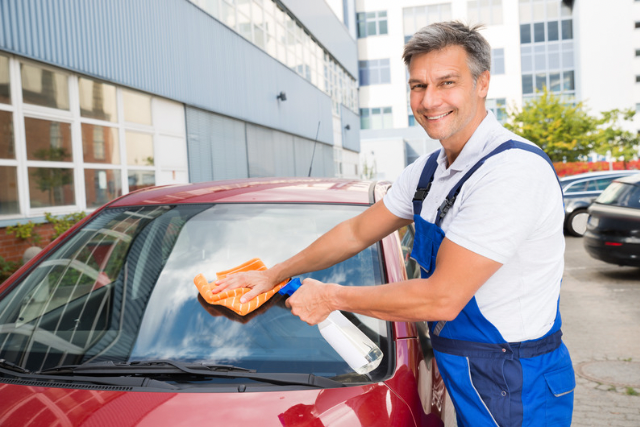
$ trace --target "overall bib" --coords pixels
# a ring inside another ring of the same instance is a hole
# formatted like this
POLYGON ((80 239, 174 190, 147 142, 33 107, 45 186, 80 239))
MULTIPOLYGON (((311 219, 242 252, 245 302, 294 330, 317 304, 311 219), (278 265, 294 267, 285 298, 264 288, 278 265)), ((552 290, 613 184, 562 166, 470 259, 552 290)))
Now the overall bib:
MULTIPOLYGON (((498 426, 571 426, 575 378, 571 360, 567 349, 561 340, 559 302, 554 324, 546 335, 538 339, 516 343, 506 342, 496 327, 481 314, 474 296, 453 321, 429 322, 429 330, 437 364, 456 410, 458 426, 463 427, 498 426)), ((537 147, 513 140, 504 143, 476 163, 452 189, 438 210, 434 225, 426 221, 420 215, 422 204, 430 189, 437 166, 438 153, 434 153, 428 160, 424 168, 413 200, 415 229, 415 239, 411 257, 415 259, 421 267, 421 278, 428 278, 433 274, 437 253, 445 234, 440 225, 466 181, 489 157, 510 149, 522 149, 541 156, 553 167, 545 153, 537 147)))

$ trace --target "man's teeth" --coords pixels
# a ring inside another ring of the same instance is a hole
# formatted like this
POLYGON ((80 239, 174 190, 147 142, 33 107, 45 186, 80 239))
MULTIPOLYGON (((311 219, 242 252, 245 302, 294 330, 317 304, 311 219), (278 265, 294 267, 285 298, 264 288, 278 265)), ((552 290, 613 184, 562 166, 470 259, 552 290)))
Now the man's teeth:
POLYGON ((433 120, 435 120, 444 117, 450 113, 451 112, 449 112, 436 116, 427 116, 428 119, 433 120))

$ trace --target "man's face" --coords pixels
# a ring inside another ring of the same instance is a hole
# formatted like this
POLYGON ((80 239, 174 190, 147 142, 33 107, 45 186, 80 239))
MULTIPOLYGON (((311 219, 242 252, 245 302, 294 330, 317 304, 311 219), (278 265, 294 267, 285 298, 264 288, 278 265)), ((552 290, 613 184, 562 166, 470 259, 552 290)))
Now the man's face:
POLYGON ((489 72, 482 73, 475 84, 467 62, 467 53, 461 46, 450 46, 443 49, 412 57, 409 67, 410 103, 415 118, 431 138, 439 140, 446 149, 461 150, 485 116, 486 112, 483 100, 488 92, 489 72))

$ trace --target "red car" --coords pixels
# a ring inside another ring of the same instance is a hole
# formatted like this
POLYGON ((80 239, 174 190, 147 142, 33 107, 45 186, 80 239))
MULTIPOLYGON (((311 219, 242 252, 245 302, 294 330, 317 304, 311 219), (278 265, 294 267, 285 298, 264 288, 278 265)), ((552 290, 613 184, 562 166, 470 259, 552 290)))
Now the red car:
MULTIPOLYGON (((226 308, 207 304, 199 295, 192 278, 201 273, 211 282, 217 273, 257 257, 269 267, 297 252, 341 221, 358 214, 383 196, 389 184, 333 179, 253 179, 150 188, 131 193, 105 205, 59 238, 0 286, 0 426, 80 426, 209 425, 232 426, 430 426, 455 425, 455 415, 430 349, 423 324, 384 321, 344 312, 384 353, 383 362, 366 376, 354 372, 322 338, 317 327, 302 322, 285 307, 284 296, 278 294, 254 312, 242 318, 226 308)), ((406 229, 401 240, 395 233, 350 259, 331 268, 304 276, 351 286, 374 285, 403 280, 414 272, 407 255, 412 243, 412 229, 406 229)))

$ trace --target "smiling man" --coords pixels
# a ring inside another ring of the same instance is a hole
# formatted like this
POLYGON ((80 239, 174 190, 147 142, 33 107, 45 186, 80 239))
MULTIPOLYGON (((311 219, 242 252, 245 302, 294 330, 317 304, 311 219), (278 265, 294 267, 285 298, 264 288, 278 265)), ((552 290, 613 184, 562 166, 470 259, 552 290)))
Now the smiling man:
POLYGON ((564 250, 562 194, 550 160, 537 146, 504 129, 484 106, 490 82, 490 46, 477 30, 456 22, 435 23, 418 31, 405 46, 404 59, 408 67, 412 109, 415 117, 431 138, 438 139, 443 148, 420 158, 406 168, 384 199, 360 215, 335 227, 299 254, 265 271, 234 275, 219 282, 216 291, 243 286, 253 288, 244 298, 250 299, 289 277, 326 268, 350 257, 394 231, 413 222, 416 234, 412 256, 421 266, 421 278, 374 287, 348 287, 306 279, 303 286, 286 301, 293 313, 312 325, 321 322, 334 310, 350 311, 394 321, 427 321, 438 366, 456 409, 459 426, 570 426, 575 378, 569 354, 561 340, 559 302, 564 250))

